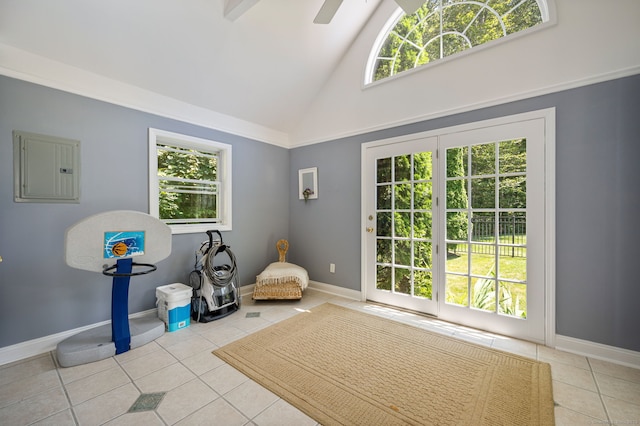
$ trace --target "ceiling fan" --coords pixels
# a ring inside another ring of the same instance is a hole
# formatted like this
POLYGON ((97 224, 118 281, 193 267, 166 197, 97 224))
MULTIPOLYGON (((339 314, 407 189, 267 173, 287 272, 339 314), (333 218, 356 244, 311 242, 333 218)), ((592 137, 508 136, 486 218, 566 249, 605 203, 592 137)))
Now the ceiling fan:
MULTIPOLYGON (((325 0, 313 22, 317 24, 329 24, 342 3, 344 0, 325 0)), ((396 3, 403 9, 406 14, 413 14, 426 0, 395 0, 396 3)))

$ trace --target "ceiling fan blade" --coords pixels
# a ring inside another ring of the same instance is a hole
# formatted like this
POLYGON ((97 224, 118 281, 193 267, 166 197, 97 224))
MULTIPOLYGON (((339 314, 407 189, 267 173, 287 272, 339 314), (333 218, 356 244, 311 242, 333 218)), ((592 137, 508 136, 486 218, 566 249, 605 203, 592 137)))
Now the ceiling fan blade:
POLYGON ((333 17, 342 3, 343 0, 325 0, 321 8, 315 18, 313 22, 317 24, 326 24, 330 23, 333 17))
POLYGON ((425 2, 425 0, 395 0, 395 1, 403 10, 407 15, 415 13, 425 2))

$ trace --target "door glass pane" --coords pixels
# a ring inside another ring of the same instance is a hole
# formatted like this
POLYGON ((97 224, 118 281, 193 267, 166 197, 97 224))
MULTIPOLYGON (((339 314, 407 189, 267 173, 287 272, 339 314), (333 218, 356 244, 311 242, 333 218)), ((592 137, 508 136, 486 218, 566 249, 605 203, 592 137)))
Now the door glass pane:
POLYGON ((376 289, 381 290, 391 290, 391 276, 392 268, 387 266, 380 265, 376 265, 376 289))
POLYGON ((430 299, 432 298, 432 286, 433 282, 432 278, 432 274, 430 271, 422 270, 414 270, 414 296, 422 297, 430 299))
POLYGON ((526 208, 526 176, 508 176, 508 177, 499 177, 499 207, 511 209, 516 208, 526 208))
POLYGON ((447 169, 446 174, 447 178, 468 176, 468 147, 456 147, 447 149, 447 169))
POLYGON ((411 235, 412 226, 411 221, 411 212, 395 212, 394 217, 394 236, 396 237, 409 238, 411 235))
POLYGON ((505 212, 501 212, 499 216, 499 233, 500 243, 505 243, 526 245, 526 212, 522 211, 507 211, 505 212))
POLYGON ((476 276, 489 277, 495 276, 495 265, 496 261, 495 250, 495 245, 475 244, 470 244, 471 252, 471 263, 470 261, 471 274, 476 276))
POLYGON ((499 174, 514 173, 526 173, 526 139, 517 139, 516 140, 504 141, 499 143, 499 174))
POLYGON ((495 212, 473 212, 472 221, 472 233, 471 237, 472 241, 488 243, 494 243, 496 238, 495 219, 495 212))
POLYGON ((394 264, 396 265, 411 266, 412 255, 411 254, 411 242, 407 240, 395 240, 394 264))
POLYGON ((396 293, 407 294, 411 294, 411 270, 403 268, 395 268, 395 283, 394 290, 396 293))
POLYGON ((492 178, 477 178, 471 179, 471 192, 472 208, 477 209, 490 209, 495 207, 495 178, 491 177, 492 178))
POLYGON ((448 209, 464 209, 468 208, 467 181, 467 179, 452 179, 446 181, 446 200, 448 209))
POLYGON ((499 277, 502 279, 506 279, 526 282, 526 252, 524 257, 520 253, 519 248, 511 246, 499 246, 499 252, 498 261, 499 277))
POLYGON ((421 180, 430 180, 432 177, 432 152, 423 152, 421 153, 415 153, 413 157, 414 157, 414 175, 413 179, 416 181, 421 180))
POLYGON ((495 164, 495 143, 488 143, 490 144, 473 145, 471 153, 471 173, 473 176, 488 175, 492 175, 496 173, 495 164))
POLYGON ((457 245, 451 244, 447 252, 446 266, 445 268, 446 272, 453 272, 461 274, 468 274, 469 268, 469 257, 467 253, 467 249, 468 245, 456 244, 457 245))
POLYGON ((431 207, 432 191, 432 182, 424 182, 422 183, 414 183, 414 209, 419 210, 430 210, 432 206, 431 207))
POLYGON ((378 212, 377 215, 376 230, 377 228, 377 236, 391 237, 391 212, 378 212))
POLYGON ((382 185, 377 187, 377 193, 376 208, 379 210, 387 210, 391 209, 391 185, 382 185))
POLYGON ((471 308, 494 312, 496 311, 495 295, 496 291, 496 283, 494 279, 478 278, 472 278, 471 308))
POLYGON ((376 161, 376 167, 377 171, 376 176, 376 183, 386 183, 391 182, 392 175, 391 172, 391 158, 383 158, 376 161))
POLYGON ((394 169, 395 173, 395 177, 394 181, 398 182, 401 181, 406 181, 411 179, 411 154, 406 155, 398 156, 394 158, 394 163, 395 167, 394 169))
POLYGON ((406 210, 411 208, 411 183, 406 183, 404 184, 400 184, 394 185, 395 209, 402 209, 406 210))
POLYGON ((431 233, 432 227, 431 212, 430 211, 426 212, 418 212, 414 213, 414 234, 414 238, 431 239, 432 235, 431 233))
POLYGON ((459 275, 446 274, 446 288, 445 292, 446 296, 446 303, 464 306, 468 306, 468 277, 459 275))
POLYGON ((527 306, 526 301, 526 293, 527 289, 525 284, 499 281, 499 313, 505 315, 526 319, 527 306))
POLYGON ((468 212, 455 211, 457 212, 447 212, 446 239, 451 240, 468 241, 468 232, 469 228, 468 221, 468 212))
POLYGON ((414 261, 413 265, 416 267, 429 269, 431 268, 432 250, 432 243, 425 241, 414 241, 414 261))
POLYGON ((378 238, 376 241, 376 263, 384 263, 391 264, 392 262, 391 239, 382 239, 378 238))

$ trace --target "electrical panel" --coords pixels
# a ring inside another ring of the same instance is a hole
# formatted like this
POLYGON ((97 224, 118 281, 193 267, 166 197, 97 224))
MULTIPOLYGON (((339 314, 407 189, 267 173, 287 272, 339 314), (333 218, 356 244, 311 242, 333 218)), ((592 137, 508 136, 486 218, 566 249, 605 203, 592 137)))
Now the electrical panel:
POLYGON ((14 151, 14 201, 19 202, 44 203, 79 203, 80 145, 79 141, 18 131, 13 131, 14 151))

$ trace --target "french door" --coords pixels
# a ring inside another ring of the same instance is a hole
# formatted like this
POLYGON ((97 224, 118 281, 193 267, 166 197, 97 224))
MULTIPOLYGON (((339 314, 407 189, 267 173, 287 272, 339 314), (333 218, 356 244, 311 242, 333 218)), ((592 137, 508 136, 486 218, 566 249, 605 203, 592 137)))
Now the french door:
POLYGON ((436 242, 433 230, 438 211, 435 207, 433 193, 437 167, 436 156, 437 138, 424 138, 379 146, 367 150, 366 163, 367 188, 371 191, 367 197, 366 231, 369 235, 367 255, 368 287, 366 293, 368 299, 431 314, 437 314, 437 290, 434 286, 434 252, 436 242))
POLYGON ((375 142, 363 146, 363 290, 367 299, 434 315, 445 320, 541 343, 545 342, 545 118, 500 122, 490 122, 433 132, 416 137, 375 142))

